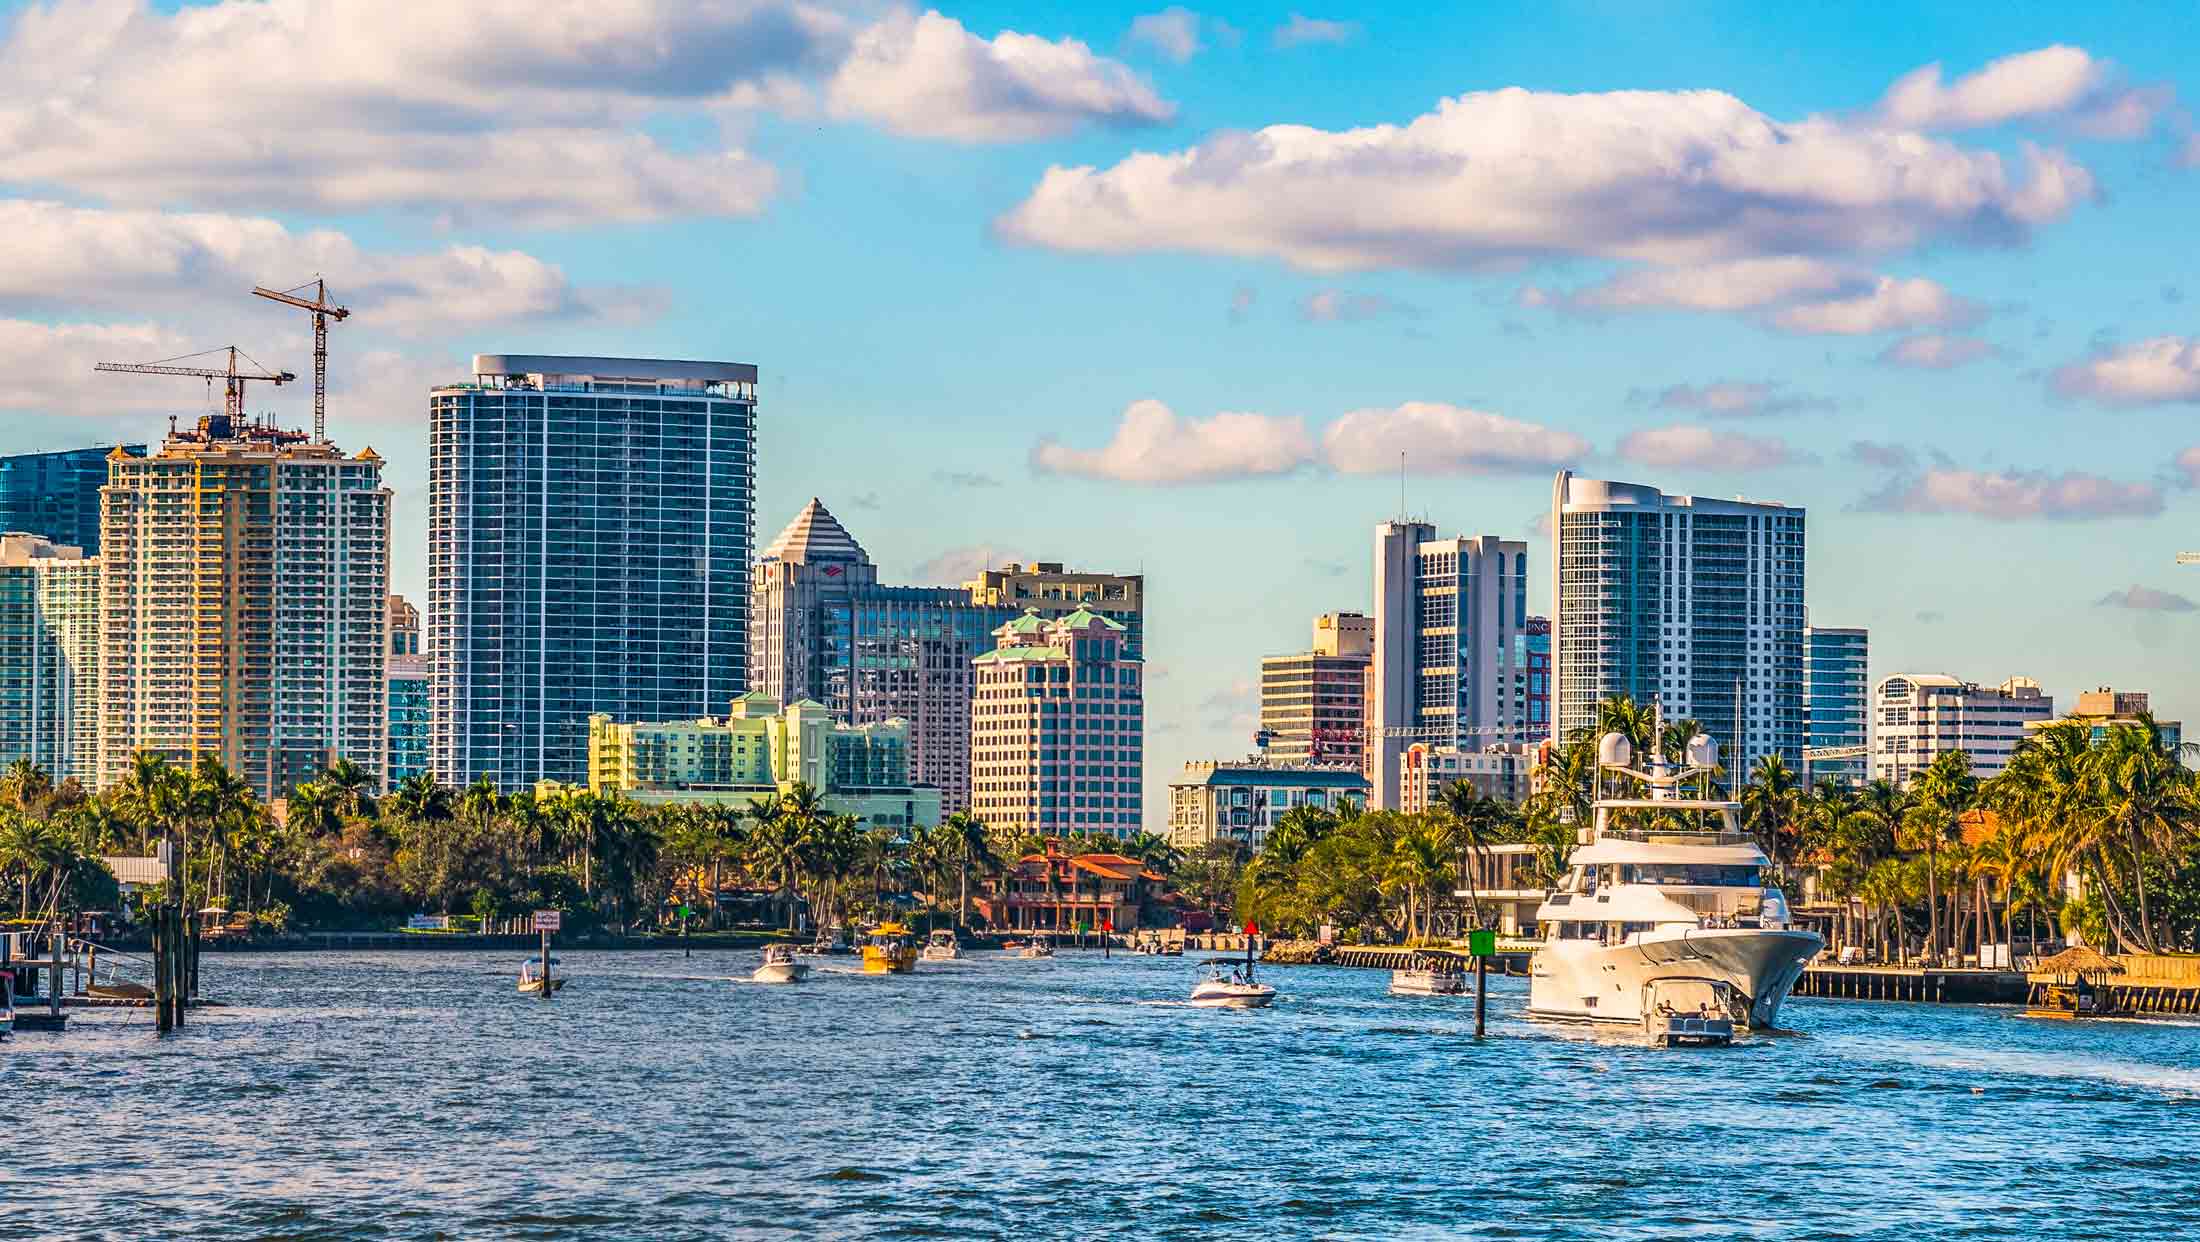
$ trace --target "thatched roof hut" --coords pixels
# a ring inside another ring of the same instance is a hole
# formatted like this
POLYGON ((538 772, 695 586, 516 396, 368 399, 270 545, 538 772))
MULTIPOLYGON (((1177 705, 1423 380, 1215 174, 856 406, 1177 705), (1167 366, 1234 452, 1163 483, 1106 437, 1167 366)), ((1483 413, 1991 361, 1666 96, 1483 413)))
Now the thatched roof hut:
POLYGON ((2080 945, 2071 947, 2038 963, 2036 972, 2043 974, 2087 976, 2124 972, 2124 968, 2112 958, 2089 947, 2080 945))

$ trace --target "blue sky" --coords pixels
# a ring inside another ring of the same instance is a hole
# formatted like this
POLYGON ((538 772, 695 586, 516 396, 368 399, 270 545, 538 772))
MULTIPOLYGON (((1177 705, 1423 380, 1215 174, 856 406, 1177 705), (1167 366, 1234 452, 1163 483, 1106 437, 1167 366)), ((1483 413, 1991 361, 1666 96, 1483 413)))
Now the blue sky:
MULTIPOLYGON (((0 276, 0 347, 12 376, 0 452, 142 436, 203 404, 192 387, 89 374, 92 359, 158 357, 237 341, 269 364, 306 369, 305 325, 243 293, 323 273, 360 313, 334 333, 332 435, 383 452, 400 495, 396 580, 420 595, 424 390, 480 351, 624 353, 751 360, 763 368, 759 539, 820 495, 897 581, 952 575, 983 554, 1146 572, 1152 604, 1148 820, 1179 763, 1246 748, 1257 656, 1302 646, 1313 613, 1367 606, 1371 525, 1399 509, 1396 450, 1410 445, 1405 506, 1448 530, 1531 538, 1555 468, 1808 506, 1813 617, 1874 630, 1874 672, 1942 670, 1986 682, 2027 673, 2063 698, 2100 683, 2151 689, 2165 715, 2193 715, 2195 569, 2172 566, 2193 532, 2200 283, 2188 232, 2200 203, 2193 26, 2170 6, 1867 8, 1623 5, 1320 7, 975 4, 939 11, 750 0, 452 5, 393 29, 369 4, 156 6, 64 0, 0 11, 0 217, 19 249, 0 276)), ((288 389, 253 402, 301 418, 288 389)))

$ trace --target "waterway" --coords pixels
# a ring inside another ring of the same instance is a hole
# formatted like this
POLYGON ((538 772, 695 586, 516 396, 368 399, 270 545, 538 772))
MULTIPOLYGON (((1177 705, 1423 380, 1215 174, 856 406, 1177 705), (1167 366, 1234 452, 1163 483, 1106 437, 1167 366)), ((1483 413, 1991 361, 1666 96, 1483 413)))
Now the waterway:
POLYGON ((1715 1239, 2200 1237, 2200 1025, 2168 1023, 2075 1025, 2025 1020, 2006 1009, 1795 999, 1783 1016, 1793 1034, 1750 1039, 1729 1050, 1664 1050, 1570 1034, 1523 1020, 1524 980, 1493 979, 1489 1039, 1472 1038, 1472 998, 1389 998, 1382 971, 1275 968, 1283 999, 1269 1012, 1198 1011, 1180 1004, 1196 973, 1186 961, 1066 952, 1049 963, 980 954, 899 977, 863 977, 842 957, 799 986, 747 984, 754 953, 562 953, 566 991, 548 1004, 514 993, 515 955, 208 955, 208 993, 230 1002, 163 1040, 143 1012, 83 1013, 64 1036, 22 1032, 0 1046, 6 1110, 0 1238, 960 1238, 1715 1239))

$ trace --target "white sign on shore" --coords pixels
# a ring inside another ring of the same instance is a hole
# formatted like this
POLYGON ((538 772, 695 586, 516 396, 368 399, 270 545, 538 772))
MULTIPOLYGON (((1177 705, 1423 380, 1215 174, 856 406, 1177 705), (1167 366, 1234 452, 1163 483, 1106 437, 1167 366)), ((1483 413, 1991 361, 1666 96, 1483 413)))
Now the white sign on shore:
POLYGON ((549 910, 533 912, 533 929, 537 931, 555 932, 561 930, 562 916, 562 911, 549 910))

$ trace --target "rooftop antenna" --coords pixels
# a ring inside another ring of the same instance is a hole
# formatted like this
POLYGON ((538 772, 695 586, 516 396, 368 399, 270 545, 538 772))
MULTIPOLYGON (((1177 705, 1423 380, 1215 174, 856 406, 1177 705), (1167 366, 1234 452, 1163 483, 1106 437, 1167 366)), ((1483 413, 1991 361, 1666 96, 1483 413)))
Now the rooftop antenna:
POLYGON ((1399 454, 1400 466, 1399 470, 1400 490, 1399 523, 1404 524, 1408 519, 1406 493, 1406 452, 1402 449, 1399 454))

